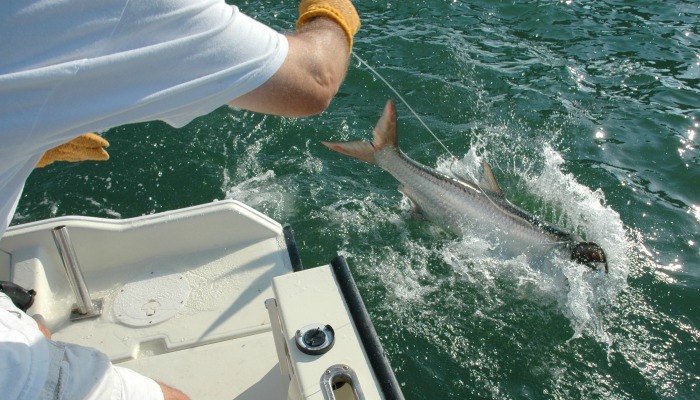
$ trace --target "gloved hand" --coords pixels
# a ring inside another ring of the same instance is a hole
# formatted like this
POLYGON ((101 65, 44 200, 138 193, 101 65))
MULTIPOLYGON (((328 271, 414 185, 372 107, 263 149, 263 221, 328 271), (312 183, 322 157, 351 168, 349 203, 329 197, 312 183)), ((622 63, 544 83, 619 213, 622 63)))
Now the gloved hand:
POLYGON ((40 168, 50 164, 56 161, 67 161, 72 162, 88 160, 108 160, 109 156, 104 147, 109 147, 109 142, 98 135, 92 133, 88 133, 75 138, 68 142, 47 151, 38 163, 35 168, 40 168))
POLYGON ((297 30, 310 20, 317 17, 326 17, 331 19, 340 25, 347 35, 349 44, 349 50, 352 52, 353 38, 361 26, 359 15, 350 0, 302 0, 299 7, 299 19, 297 23, 297 30))

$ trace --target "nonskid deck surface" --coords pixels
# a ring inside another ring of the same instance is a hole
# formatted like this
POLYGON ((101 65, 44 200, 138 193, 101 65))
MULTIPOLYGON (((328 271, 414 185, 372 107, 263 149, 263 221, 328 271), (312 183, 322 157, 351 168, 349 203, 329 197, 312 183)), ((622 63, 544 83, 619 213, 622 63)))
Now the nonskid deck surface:
MULTIPOLYGON (((56 339, 67 341, 79 340, 86 345, 102 347, 114 361, 123 361, 250 335, 270 330, 264 301, 271 296, 270 282, 273 277, 289 272, 275 252, 262 252, 259 247, 269 247, 270 243, 264 241, 248 247, 223 254, 208 252, 148 260, 128 267, 115 269, 92 277, 86 272, 89 287, 94 287, 93 298, 103 299, 104 313, 99 318, 62 324, 56 332, 56 339)), ((278 242, 271 238, 273 246, 278 242)))

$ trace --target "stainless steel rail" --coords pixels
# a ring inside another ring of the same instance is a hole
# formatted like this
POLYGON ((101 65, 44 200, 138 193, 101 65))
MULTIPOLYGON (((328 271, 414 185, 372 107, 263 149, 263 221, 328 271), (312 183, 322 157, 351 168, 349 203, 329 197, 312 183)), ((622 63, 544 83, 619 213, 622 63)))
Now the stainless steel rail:
POLYGON ((66 226, 58 226, 51 230, 64 266, 68 280, 76 298, 77 310, 74 310, 71 316, 71 320, 95 317, 101 315, 101 301, 93 301, 91 297, 68 233, 66 226))

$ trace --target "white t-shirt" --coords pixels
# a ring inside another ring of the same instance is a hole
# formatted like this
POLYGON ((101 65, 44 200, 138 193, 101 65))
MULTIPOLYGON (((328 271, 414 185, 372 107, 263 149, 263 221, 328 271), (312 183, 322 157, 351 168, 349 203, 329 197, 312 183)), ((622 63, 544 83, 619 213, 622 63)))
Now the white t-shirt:
POLYGON ((260 86, 278 70, 287 55, 288 43, 284 36, 244 15, 234 6, 226 5, 223 0, 181 0, 159 1, 137 0, 37 0, 9 0, 0 2, 0 147, 0 237, 9 224, 26 179, 44 152, 83 133, 102 130, 128 123, 161 120, 179 127, 260 86))
POLYGON ((0 292, 0 391, 3 399, 23 399, 38 398, 40 392, 43 388, 48 376, 48 366, 50 362, 50 355, 47 340, 39 330, 35 321, 15 307, 7 296, 0 292))
MULTIPOLYGON (((44 152, 81 134, 135 122, 162 120, 177 128, 260 86, 278 70, 287 55, 288 43, 284 36, 244 15, 234 6, 228 6, 221 0, 176 0, 162 1, 140 0, 2 0, 0 4, 0 168, 0 238, 9 224, 25 181, 44 152)), ((116 398, 150 398, 143 393, 159 394, 160 390, 156 383, 130 371, 111 366, 99 352, 84 354, 88 349, 48 341, 25 315, 0 307, 0 395, 3 399, 36 398, 36 391, 51 378, 50 364, 57 362, 80 377, 87 373, 81 366, 87 356, 108 369, 93 386, 94 390, 111 390, 116 398)), ((70 390, 85 390, 76 384, 70 390)), ((2 295, 0 302, 9 301, 2 295)))

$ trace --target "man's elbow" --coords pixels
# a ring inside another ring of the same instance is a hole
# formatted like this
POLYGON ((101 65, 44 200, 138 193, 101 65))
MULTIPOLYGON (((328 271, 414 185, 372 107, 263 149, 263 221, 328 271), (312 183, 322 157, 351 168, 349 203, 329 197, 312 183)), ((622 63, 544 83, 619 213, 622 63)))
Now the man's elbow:
POLYGON ((330 105, 332 101, 337 94, 344 80, 345 76, 346 67, 341 69, 327 68, 315 75, 313 89, 307 91, 308 100, 307 104, 308 108, 308 115, 316 115, 325 111, 330 105))
POLYGON ((299 117, 302 117, 316 115, 323 113, 330 105, 337 91, 334 89, 327 89, 323 90, 320 90, 312 94, 307 95, 304 100, 298 103, 299 111, 299 117))
POLYGON ((344 76, 330 71, 321 71, 314 73, 310 73, 305 75, 280 78, 276 76, 257 89, 242 96, 228 103, 231 106, 248 110, 287 117, 306 117, 320 114, 328 108, 340 88, 344 76))

